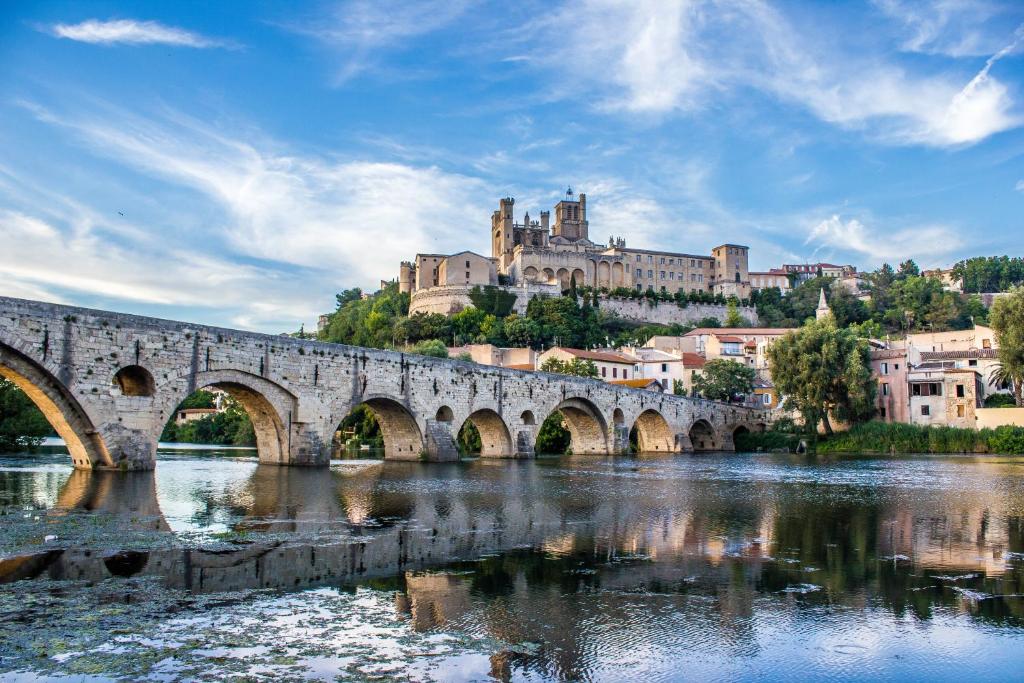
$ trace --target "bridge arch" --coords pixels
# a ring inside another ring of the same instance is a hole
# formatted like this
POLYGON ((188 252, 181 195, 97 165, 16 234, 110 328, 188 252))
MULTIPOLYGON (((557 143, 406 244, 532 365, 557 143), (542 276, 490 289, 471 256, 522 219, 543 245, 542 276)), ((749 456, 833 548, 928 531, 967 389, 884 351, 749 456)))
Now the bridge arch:
POLYGON ((162 419, 155 429, 162 430, 164 424, 179 404, 194 391, 207 388, 215 388, 223 391, 240 404, 251 420, 255 434, 257 451, 260 462, 270 464, 289 464, 291 460, 289 441, 289 426, 293 419, 297 404, 296 398, 289 390, 266 378, 244 371, 232 369, 222 369, 197 373, 194 380, 183 386, 182 377, 174 377, 156 388, 160 403, 160 415, 162 419))
POLYGON ((412 412, 401 402, 390 396, 382 395, 374 395, 358 402, 344 404, 331 411, 330 430, 332 434, 343 419, 359 406, 363 406, 370 411, 378 423, 383 441, 385 458, 411 460, 419 458, 424 449, 423 433, 412 412))
POLYGON ((481 442, 480 457, 510 457, 515 455, 516 450, 512 439, 511 432, 500 415, 492 409, 480 409, 470 414, 462 424, 470 423, 475 426, 479 434, 481 442))
POLYGON ((85 469, 100 467, 114 467, 116 464, 96 425, 65 385, 46 368, 15 347, 0 342, 0 376, 14 383, 36 405, 53 428, 65 442, 75 467, 85 469))
POLYGON ((570 435, 570 451, 575 454, 608 454, 608 428, 605 420, 599 408, 588 399, 579 397, 565 399, 550 411, 549 416, 561 412, 570 435))
POLYGON ((156 389, 153 375, 145 367, 136 364, 122 367, 113 376, 112 384, 118 388, 123 396, 140 397, 150 397, 154 396, 156 389))
POLYGON ((645 453, 658 452, 669 452, 674 450, 674 433, 663 415, 654 409, 647 409, 638 416, 633 426, 636 431, 637 447, 639 452, 645 453))
POLYGON ((720 446, 720 442, 714 428, 708 420, 701 418, 695 421, 691 426, 689 432, 689 436, 692 446, 695 451, 705 451, 718 450, 720 446))

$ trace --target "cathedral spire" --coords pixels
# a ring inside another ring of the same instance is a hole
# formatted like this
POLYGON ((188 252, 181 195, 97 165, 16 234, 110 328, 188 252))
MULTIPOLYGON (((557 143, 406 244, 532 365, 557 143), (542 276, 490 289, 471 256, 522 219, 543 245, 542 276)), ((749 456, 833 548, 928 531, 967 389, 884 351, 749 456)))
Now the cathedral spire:
POLYGON ((816 311, 816 319, 821 320, 832 314, 826 300, 826 296, 823 288, 821 288, 820 292, 818 305, 816 311))

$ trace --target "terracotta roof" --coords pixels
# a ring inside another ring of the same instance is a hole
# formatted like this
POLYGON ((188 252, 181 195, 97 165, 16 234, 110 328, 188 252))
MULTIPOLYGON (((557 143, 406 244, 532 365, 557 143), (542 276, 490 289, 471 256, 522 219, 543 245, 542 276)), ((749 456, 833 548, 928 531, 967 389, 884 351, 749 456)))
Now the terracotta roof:
POLYGON ((907 351, 904 349, 875 349, 870 351, 870 353, 872 360, 881 359, 901 358, 907 356, 907 351))
POLYGON ((609 381, 608 383, 627 387, 645 389, 655 383, 661 390, 661 385, 659 381, 652 378, 640 378, 638 379, 614 380, 609 381))
POLYGON ((700 368, 704 367, 706 360, 702 355, 696 353, 684 352, 682 358, 683 363, 687 367, 695 367, 700 368))
POLYGON ((756 348, 756 341, 752 340, 750 340, 746 342, 745 347, 752 348, 756 348))
POLYGON ((536 369, 533 364, 509 364, 509 365, 502 366, 507 369, 532 371, 536 369))
POLYGON ((687 337, 709 335, 731 334, 748 335, 783 335, 798 328, 708 328, 696 328, 682 336, 687 337))
POLYGON ((933 360, 960 359, 988 359, 997 357, 997 350, 993 349, 972 349, 964 351, 921 352, 921 357, 922 361, 933 360))
POLYGON ((553 347, 576 357, 589 360, 613 363, 627 364, 631 365, 640 362, 638 359, 613 351, 592 351, 563 347, 553 347))
POLYGON ((741 343, 745 341, 740 337, 728 335, 716 335, 717 339, 722 342, 731 343, 741 343))

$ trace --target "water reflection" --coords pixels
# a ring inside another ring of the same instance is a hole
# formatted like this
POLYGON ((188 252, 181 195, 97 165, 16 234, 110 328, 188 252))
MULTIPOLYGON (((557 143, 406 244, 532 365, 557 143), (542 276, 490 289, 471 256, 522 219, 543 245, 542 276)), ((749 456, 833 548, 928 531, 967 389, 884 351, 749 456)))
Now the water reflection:
POLYGON ((766 455, 681 457, 660 455, 631 458, 576 458, 431 464, 379 461, 346 461, 324 470, 273 467, 236 457, 165 457, 152 475, 63 470, 46 462, 0 461, 0 487, 6 512, 47 507, 40 521, 60 538, 56 545, 25 533, 0 563, 0 583, 36 578, 101 580, 112 577, 153 577, 168 588, 201 594, 267 588, 291 591, 324 585, 365 587, 394 592, 394 616, 421 632, 458 631, 531 646, 492 653, 489 673, 501 679, 518 672, 542 678, 601 677, 624 666, 665 673, 654 661, 672 657, 696 666, 706 646, 735 657, 763 658, 800 645, 810 632, 846 634, 828 648, 857 649, 872 641, 872 627, 902 637, 917 624, 937 623, 980 642, 990 637, 973 625, 1002 629, 1000 637, 1021 635, 1024 615, 1024 464, 1009 458, 822 458, 766 455), (76 533, 84 518, 101 525, 100 533, 76 533), (767 633, 780 640, 765 651, 767 633), (125 528, 140 534, 126 544, 125 528))

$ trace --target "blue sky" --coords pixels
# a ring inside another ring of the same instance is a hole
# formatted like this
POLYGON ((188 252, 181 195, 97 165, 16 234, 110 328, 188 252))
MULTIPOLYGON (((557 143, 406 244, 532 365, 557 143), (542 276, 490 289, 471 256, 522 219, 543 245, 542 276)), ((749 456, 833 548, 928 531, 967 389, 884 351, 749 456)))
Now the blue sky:
POLYGON ((911 257, 926 266, 947 265, 965 256, 1023 252, 1024 225, 1024 3, 945 0, 803 3, 726 0, 707 2, 482 3, 446 0, 417 3, 379 1, 311 3, 87 2, 3 3, 0 16, 0 293, 274 332, 312 325, 340 289, 395 278, 399 261, 420 252, 489 251, 489 215, 506 193, 517 198, 517 215, 551 208, 568 185, 588 194, 592 239, 621 234, 631 246, 704 253, 723 241, 749 244, 753 269, 806 260, 851 262, 865 269, 911 257))

